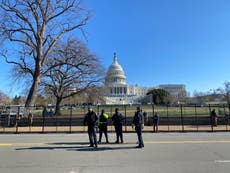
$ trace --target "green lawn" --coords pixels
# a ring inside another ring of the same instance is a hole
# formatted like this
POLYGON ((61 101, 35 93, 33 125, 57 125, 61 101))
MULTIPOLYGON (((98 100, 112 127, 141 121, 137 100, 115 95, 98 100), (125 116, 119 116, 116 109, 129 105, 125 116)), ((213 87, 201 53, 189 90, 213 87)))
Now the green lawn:
MULTIPOLYGON (((156 112, 162 117, 167 116, 171 117, 176 116, 187 116, 209 116, 210 109, 213 109, 213 107, 208 108, 210 107, 207 106, 203 107, 187 106, 181 106, 183 107, 177 106, 168 106, 170 107, 164 106, 156 106, 155 104, 154 108, 154 112, 156 112)), ((125 116, 133 116, 135 111, 136 111, 136 105, 131 105, 133 106, 127 105, 112 106, 110 105, 103 106, 99 105, 101 106, 94 106, 93 109, 96 112, 100 114, 100 112, 103 108, 111 117, 113 113, 114 115, 114 109, 118 107, 121 113, 125 116)), ((87 112, 87 107, 73 107, 72 111, 70 108, 61 109, 61 112, 62 116, 68 116, 72 113, 73 116, 84 116, 87 112)), ((226 107, 220 106, 216 107, 215 108, 218 115, 219 116, 223 116, 228 113, 228 109, 226 105, 226 107)), ((153 116, 153 109, 152 105, 142 105, 140 106, 142 110, 143 111, 147 112, 148 116, 153 116)), ((42 116, 42 109, 37 109, 33 111, 34 115, 35 116, 42 116)))

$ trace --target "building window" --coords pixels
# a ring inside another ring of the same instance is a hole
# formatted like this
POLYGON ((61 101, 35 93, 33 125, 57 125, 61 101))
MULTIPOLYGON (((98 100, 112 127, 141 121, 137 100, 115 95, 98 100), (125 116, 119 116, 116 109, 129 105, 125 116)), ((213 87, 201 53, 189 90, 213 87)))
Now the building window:
POLYGON ((127 88, 125 86, 124 91, 124 93, 127 94, 127 88))

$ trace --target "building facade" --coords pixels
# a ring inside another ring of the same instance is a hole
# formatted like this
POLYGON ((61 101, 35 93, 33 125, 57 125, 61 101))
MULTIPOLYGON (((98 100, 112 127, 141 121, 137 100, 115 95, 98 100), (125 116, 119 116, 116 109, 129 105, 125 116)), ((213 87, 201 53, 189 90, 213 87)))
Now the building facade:
POLYGON ((126 82, 126 77, 123 69, 117 60, 116 54, 114 54, 113 62, 110 66, 107 72, 105 80, 105 103, 108 104, 134 104, 138 103, 140 99, 144 97, 150 88, 146 87, 141 87, 137 85, 128 85, 126 82))
POLYGON ((164 90, 170 93, 173 97, 175 101, 178 101, 185 98, 187 94, 186 92, 186 88, 185 85, 181 84, 167 84, 163 85, 159 85, 156 87, 154 88, 159 88, 164 90))
POLYGON ((174 98, 175 100, 179 100, 181 98, 186 96, 186 94, 185 85, 177 84, 173 84, 159 85, 155 87, 143 87, 136 85, 130 85, 126 83, 126 77, 123 69, 119 63, 118 63, 116 54, 114 54, 113 62, 108 69, 105 79, 105 104, 137 104, 144 97, 145 97, 148 91, 155 88, 160 88, 165 90, 171 94, 174 98))

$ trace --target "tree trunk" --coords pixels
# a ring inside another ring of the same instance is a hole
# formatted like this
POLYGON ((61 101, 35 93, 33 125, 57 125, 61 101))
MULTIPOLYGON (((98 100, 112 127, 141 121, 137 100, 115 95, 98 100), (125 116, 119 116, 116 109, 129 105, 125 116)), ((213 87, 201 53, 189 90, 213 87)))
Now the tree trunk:
POLYGON ((61 97, 57 97, 55 108, 55 116, 61 115, 60 108, 60 106, 62 99, 61 97))
POLYGON ((25 103, 25 107, 29 107, 34 106, 35 101, 36 99, 37 93, 39 86, 41 78, 41 74, 40 76, 38 75, 33 81, 33 83, 31 87, 27 98, 25 103))

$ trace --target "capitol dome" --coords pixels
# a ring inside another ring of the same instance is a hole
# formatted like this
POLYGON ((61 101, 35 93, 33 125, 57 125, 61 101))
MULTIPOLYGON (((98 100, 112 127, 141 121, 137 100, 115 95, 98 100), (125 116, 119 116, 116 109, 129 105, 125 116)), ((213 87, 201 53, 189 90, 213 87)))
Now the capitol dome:
POLYGON ((116 83, 117 84, 126 84, 126 78, 123 70, 120 64, 118 64, 116 55, 114 52, 114 58, 113 62, 110 66, 108 70, 106 75, 105 82, 107 85, 116 83))

